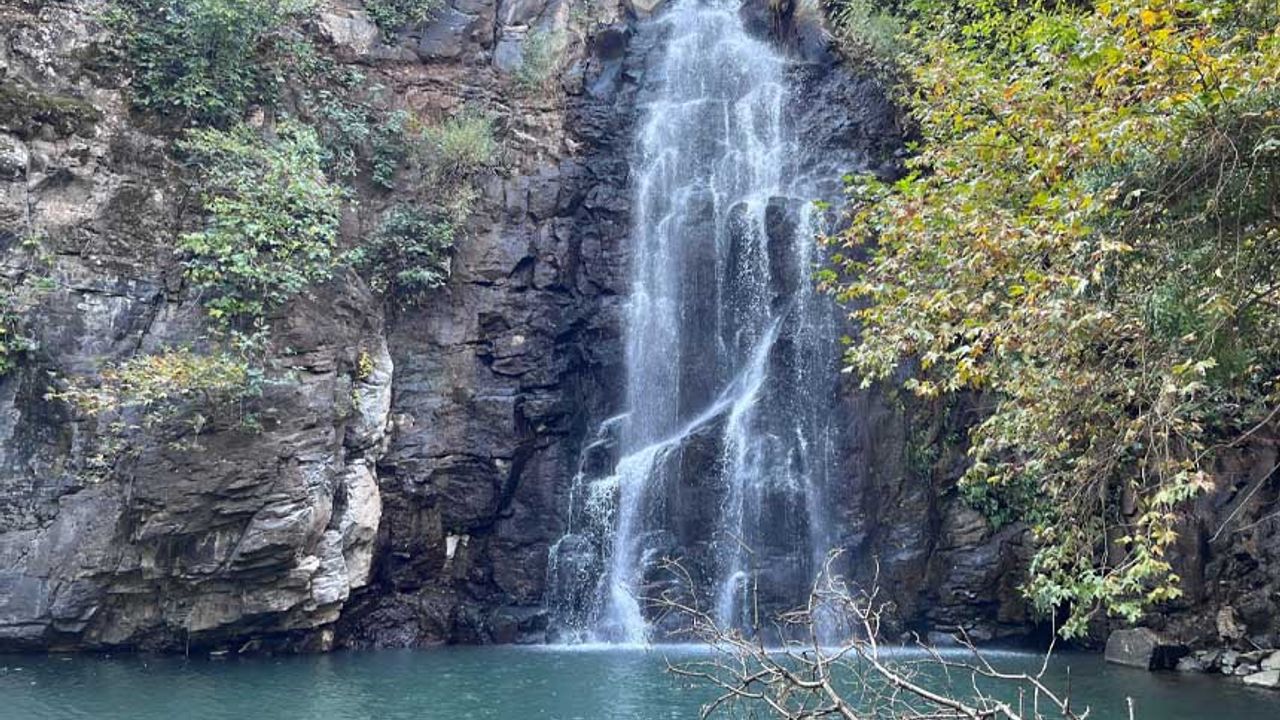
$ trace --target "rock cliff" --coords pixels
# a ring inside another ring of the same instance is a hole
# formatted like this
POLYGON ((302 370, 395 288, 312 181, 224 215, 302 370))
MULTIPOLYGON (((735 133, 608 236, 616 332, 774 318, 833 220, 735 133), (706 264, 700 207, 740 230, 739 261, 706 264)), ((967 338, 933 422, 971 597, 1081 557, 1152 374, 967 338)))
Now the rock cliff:
MULTIPOLYGON (((274 313, 269 382, 250 408, 118 436, 118 431, 50 396, 70 378, 94 378, 108 365, 168 347, 206 344, 208 326, 173 248, 176 234, 200 226, 199 210, 162 129, 128 106, 129 77, 103 62, 105 0, 3 1, 0 16, 0 273, 9 291, 37 287, 21 319, 35 345, 0 381, 0 649, 321 650, 334 647, 542 641, 548 548, 565 530, 568 491, 589 433, 614 413, 621 371, 621 308, 628 290, 629 165, 637 98, 658 39, 642 22, 661 3, 551 0, 452 0, 429 20, 386 40, 356 0, 322 2, 305 31, 336 61, 360 67, 408 112, 424 117, 478 104, 496 117, 504 161, 482 178, 476 212, 452 259, 453 276, 419 308, 384 302, 355 273, 345 272, 274 313), (531 93, 517 77, 533 38, 550 34, 564 40, 551 84, 531 93)), ((1027 542, 1018 526, 995 531, 954 494, 963 451, 945 438, 967 422, 958 408, 921 422, 882 393, 851 390, 839 410, 849 427, 840 539, 864 578, 878 565, 903 630, 968 628, 981 638, 1024 635, 1032 626, 1016 591, 1027 542)), ((813 168, 834 176, 856 169, 892 174, 902 139, 896 113, 875 82, 843 66, 812 26, 748 1, 746 19, 796 53, 795 79, 812 99, 794 112, 814 151, 813 168)), ((1251 631, 1275 633, 1278 552, 1265 515, 1278 490, 1266 476, 1253 485, 1241 480, 1207 503, 1206 518, 1234 517, 1231 535, 1207 538, 1208 519, 1189 535, 1187 553, 1202 592, 1188 596, 1188 611, 1232 603, 1251 631)), ((342 220, 342 242, 354 247, 397 196, 358 179, 342 220)))

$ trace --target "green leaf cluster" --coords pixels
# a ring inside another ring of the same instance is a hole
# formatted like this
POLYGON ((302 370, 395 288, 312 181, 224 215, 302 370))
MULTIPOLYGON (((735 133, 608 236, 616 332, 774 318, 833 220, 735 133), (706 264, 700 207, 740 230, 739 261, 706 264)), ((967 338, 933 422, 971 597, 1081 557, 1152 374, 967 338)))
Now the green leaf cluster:
POLYGON ((206 406, 240 399, 251 391, 253 374, 244 359, 228 353, 200 354, 188 348, 171 348, 154 354, 136 356, 116 365, 105 368, 96 382, 92 384, 83 378, 75 379, 66 389, 50 396, 67 401, 80 411, 89 415, 120 412, 131 408, 152 412, 147 416, 154 422, 159 410, 186 401, 195 400, 206 406))
POLYGON ((394 40, 397 32, 405 26, 415 23, 419 23, 429 19, 432 13, 442 5, 441 0, 365 0, 365 9, 388 41, 394 40))
POLYGON ((0 378, 18 367, 20 358, 35 349, 36 341, 24 329, 24 309, 20 305, 19 297, 12 291, 0 292, 0 378))
POLYGON ((278 55, 270 51, 290 22, 312 8, 312 0, 117 0, 105 21, 118 34, 122 59, 132 72, 132 102, 137 108, 170 118, 182 124, 223 125, 240 120, 249 104, 270 101, 279 90, 281 68, 277 65, 278 55))
POLYGON ((427 291, 441 286, 448 280, 451 267, 451 252, 458 230, 454 222, 447 217, 430 215, 421 208, 410 206, 398 206, 389 211, 372 237, 351 253, 350 260, 357 269, 369 270, 369 284, 377 292, 392 295, 407 305, 419 302, 427 291))
POLYGON ((179 145, 203 179, 203 203, 208 219, 205 229, 182 235, 178 248, 186 255, 186 276, 201 293, 209 315, 222 322, 259 321, 270 310, 291 299, 312 284, 328 278, 335 263, 334 252, 344 191, 329 181, 323 170, 324 152, 313 129, 287 121, 276 127, 274 137, 266 138, 257 130, 241 123, 226 130, 206 129, 192 130, 179 145))
POLYGON ((529 32, 524 41, 522 48, 521 63, 516 72, 516 82, 521 89, 527 92, 544 89, 555 76, 561 65, 568 40, 567 35, 562 31, 536 29, 529 32))
POLYGON ((1039 547, 1026 591, 1042 610, 1071 606, 1066 634, 1080 633, 1099 610, 1134 620, 1147 608, 1182 592, 1169 558, 1190 503, 1214 483, 1210 472, 1223 451, 1275 430, 1280 364, 1280 6, 1270 0, 1113 0, 1094 3, 1017 0, 914 1, 897 4, 907 81, 901 96, 920 137, 906 176, 892 184, 861 177, 850 182, 851 227, 832 239, 837 265, 821 279, 854 308, 862 330, 847 359, 868 382, 907 376, 906 387, 924 397, 976 391, 994 400, 994 410, 970 432, 971 466, 963 482, 965 494, 992 513, 1008 507, 1030 523, 1039 547))
POLYGON ((433 162, 437 170, 456 180, 465 178, 496 163, 499 148, 495 137, 492 119, 486 115, 470 111, 465 111, 448 118, 437 124, 427 126, 423 132, 433 162))

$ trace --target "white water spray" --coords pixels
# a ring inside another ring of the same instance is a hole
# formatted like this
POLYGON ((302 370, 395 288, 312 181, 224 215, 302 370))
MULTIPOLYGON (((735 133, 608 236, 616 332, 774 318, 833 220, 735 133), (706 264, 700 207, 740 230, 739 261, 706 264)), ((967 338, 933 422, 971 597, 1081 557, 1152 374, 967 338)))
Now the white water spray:
POLYGON ((772 45, 745 32, 735 0, 679 0, 657 20, 666 36, 653 93, 643 105, 634 169, 631 294, 626 320, 626 415, 610 420, 588 453, 612 441, 618 457, 610 473, 581 472, 576 479, 570 531, 552 550, 549 597, 562 638, 582 642, 644 643, 654 638, 642 601, 654 590, 658 561, 668 555, 685 557, 723 624, 749 625, 762 585, 767 596, 784 597, 806 583, 831 542, 823 499, 830 442, 827 431, 834 352, 829 306, 816 300, 809 276, 815 257, 809 188, 794 167, 800 150, 787 123, 788 62, 772 45))

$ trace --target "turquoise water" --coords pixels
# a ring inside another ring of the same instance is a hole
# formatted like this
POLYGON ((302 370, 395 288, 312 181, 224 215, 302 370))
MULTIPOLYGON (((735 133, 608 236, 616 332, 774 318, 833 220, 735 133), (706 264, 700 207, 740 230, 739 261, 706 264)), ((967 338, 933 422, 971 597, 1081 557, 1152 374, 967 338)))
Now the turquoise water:
MULTIPOLYGON (((690 658, 688 650, 648 651, 492 647, 405 651, 395 650, 310 656, 215 661, 177 658, 64 656, 0 656, 0 718, 16 720, 88 719, 101 720, 468 720, 476 719, 641 720, 697 717, 698 705, 710 695, 666 673, 664 654, 677 661, 690 658)), ((1280 693, 1250 689, 1218 678, 1151 673, 1106 665, 1095 655, 1059 655, 1054 670, 1060 674, 1070 665, 1075 702, 1092 706, 1091 719, 1125 719, 1125 695, 1135 696, 1138 719, 1169 720, 1216 718, 1235 720, 1275 720, 1280 717, 1280 693)), ((999 664, 1033 666, 1038 660, 1031 655, 1000 653, 999 664)))

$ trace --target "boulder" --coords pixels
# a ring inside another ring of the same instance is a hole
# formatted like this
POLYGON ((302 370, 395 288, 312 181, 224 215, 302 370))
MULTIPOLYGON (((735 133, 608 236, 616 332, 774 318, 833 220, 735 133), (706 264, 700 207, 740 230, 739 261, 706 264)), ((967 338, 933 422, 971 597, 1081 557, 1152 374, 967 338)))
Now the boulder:
POLYGON ((546 9, 549 0, 503 0, 499 3, 498 12, 498 22, 503 25, 528 25, 538 18, 546 9))
POLYGON ((1261 661, 1260 666, 1262 670, 1280 670, 1280 649, 1273 652, 1266 658, 1261 661))
POLYGON ((1199 657, 1193 656, 1188 656, 1180 659, 1177 663, 1175 669, 1180 672, 1191 673, 1202 673, 1207 671, 1208 667, 1199 657))
POLYGON ((1265 670, 1242 677, 1243 681, 1246 685, 1275 689, 1280 689, 1280 670, 1265 670))
POLYGON ((476 16, 467 14, 452 8, 445 8, 428 20, 424 27, 416 48, 417 55, 425 61, 457 58, 462 55, 467 45, 470 29, 477 20, 476 16))
POLYGON ((317 22, 320 32, 331 42, 358 57, 366 55, 380 43, 380 31, 365 12, 353 11, 348 15, 341 15, 333 13, 321 13, 317 22))
POLYGON ((1114 631, 1108 639, 1105 654, 1106 661, 1113 663, 1152 670, 1174 669, 1178 660, 1189 653, 1185 645, 1166 640, 1147 627, 1114 631))
POLYGON ((1209 669, 1216 667, 1221 659, 1222 654, 1220 650, 1212 649, 1197 651, 1193 656, 1203 665, 1209 669))

